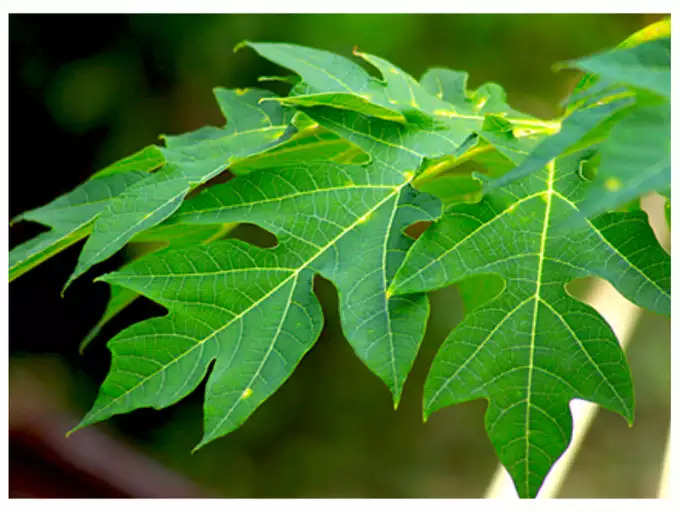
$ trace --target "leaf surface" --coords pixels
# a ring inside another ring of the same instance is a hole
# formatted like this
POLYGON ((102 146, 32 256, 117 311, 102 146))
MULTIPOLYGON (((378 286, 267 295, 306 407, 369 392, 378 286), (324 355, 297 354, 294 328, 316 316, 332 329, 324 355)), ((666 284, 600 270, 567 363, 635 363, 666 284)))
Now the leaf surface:
MULTIPOLYGON (((181 225, 161 225, 141 233, 134 237, 127 247, 126 256, 130 261, 165 247, 178 248, 207 243, 220 238, 227 234, 234 226, 233 224, 223 225, 189 226, 181 225)), ((99 334, 106 324, 136 300, 140 296, 136 292, 116 285, 110 285, 110 292, 109 299, 100 319, 86 335, 79 345, 79 351, 81 355, 85 349, 99 334)))
POLYGON ((150 172, 159 168, 165 163, 165 159, 162 153, 157 146, 150 145, 127 157, 123 158, 93 174, 90 179, 96 178, 112 174, 131 171, 137 171, 150 172))
POLYGON ((33 221, 53 228, 13 248, 9 255, 9 280, 12 281, 37 265, 85 237, 90 233, 94 219, 104 211, 113 199, 122 193, 129 187, 145 178, 146 174, 141 170, 111 173, 86 182, 68 193, 41 207, 25 212, 13 219, 12 223, 24 220, 33 221))
POLYGON ((396 405, 424 332, 429 307, 424 294, 390 298, 386 288, 412 241, 401 232, 412 222, 435 219, 440 213, 439 201, 410 187, 414 174, 375 164, 364 166, 319 163, 253 172, 207 190, 187 202, 169 221, 181 224, 207 224, 248 221, 275 233, 279 243, 274 249, 263 249, 232 240, 179 250, 164 250, 137 260, 120 271, 103 277, 104 281, 137 291, 169 309, 169 316, 148 320, 124 330, 109 343, 113 356, 111 369, 94 405, 79 427, 140 407, 164 407, 182 398, 199 384, 212 360, 216 362, 207 383, 204 411, 204 436, 200 446, 238 427, 262 401, 279 388, 318 337, 323 322, 320 307, 311 290, 313 277, 317 272, 333 282, 338 289, 343 332, 361 360, 388 385, 396 405))
POLYGON ((643 32, 619 48, 581 59, 571 61, 561 66, 577 67, 588 72, 582 85, 571 99, 571 112, 563 121, 559 132, 546 140, 518 167, 490 184, 490 188, 498 188, 540 169, 550 160, 590 146, 597 145, 598 161, 586 201, 581 205, 582 214, 589 216, 616 208, 651 191, 662 191, 670 185, 670 39, 666 37, 647 41, 643 40, 667 26, 664 22, 651 32, 643 32))
POLYGON ((94 224, 92 232, 80 255, 75 269, 65 287, 95 264, 107 259, 121 248, 136 234, 157 225, 171 215, 180 205, 190 190, 221 173, 233 162, 261 152, 277 144, 287 128, 288 121, 280 107, 271 103, 260 106, 259 99, 272 94, 259 89, 231 90, 216 88, 214 92, 219 105, 228 122, 224 128, 206 127, 180 136, 165 136, 166 147, 161 149, 167 163, 162 169, 129 187, 106 206, 94 224))
POLYGON ((466 90, 467 74, 459 72, 438 69, 430 70, 420 82, 391 63, 379 57, 355 50, 354 55, 362 59, 380 72, 382 80, 373 77, 359 65, 344 57, 329 52, 288 44, 243 42, 264 57, 299 74, 302 80, 287 96, 274 100, 297 107, 329 107, 356 112, 365 116, 406 124, 412 124, 430 131, 441 131, 446 138, 463 140, 471 130, 481 127, 486 113, 499 113, 518 123, 526 121, 531 123, 537 120, 508 107, 503 89, 496 84, 489 83, 472 92, 466 90), (447 87, 446 97, 442 88, 447 87))
POLYGON ((566 65, 584 70, 599 76, 610 82, 622 83, 656 93, 670 99, 670 38, 666 37, 649 41, 645 41, 635 46, 615 49, 602 53, 570 61, 566 65))
POLYGON ((629 368, 612 330, 594 309, 572 298, 564 289, 569 280, 594 274, 609 281, 632 302, 660 313, 670 313, 670 259, 657 242, 643 212, 611 213, 589 220, 578 213, 587 187, 577 173, 583 155, 577 153, 550 163, 546 168, 485 196, 478 204, 458 204, 447 209, 441 220, 430 227, 413 245, 390 287, 394 294, 413 293, 436 289, 477 275, 496 274, 506 282, 501 294, 469 313, 444 342, 433 363, 425 385, 424 417, 445 406, 482 397, 489 401, 484 424, 500 459, 511 475, 520 497, 534 497, 551 466, 567 447, 571 437, 570 399, 578 398, 596 402, 632 421, 634 401, 629 368), (576 212, 581 224, 568 231, 554 229, 556 225, 576 212))

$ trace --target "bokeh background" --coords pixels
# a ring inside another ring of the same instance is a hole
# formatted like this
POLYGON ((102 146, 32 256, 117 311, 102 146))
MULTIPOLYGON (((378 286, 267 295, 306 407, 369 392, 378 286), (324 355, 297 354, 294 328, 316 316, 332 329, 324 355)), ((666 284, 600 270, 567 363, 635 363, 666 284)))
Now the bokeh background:
MULTIPOLYGON (((398 411, 393 411, 387 388, 359 362, 340 333, 335 288, 319 278, 315 286, 327 316, 323 335, 288 382, 237 431, 192 455, 190 450, 201 436, 202 387, 175 406, 162 411, 140 410, 63 438, 91 404, 110 363, 104 341, 132 322, 164 312, 143 298, 113 321, 81 357, 77 345, 101 315, 107 298, 107 286, 92 283, 92 278, 121 264, 120 254, 76 282, 62 300, 58 293, 76 262, 80 243, 9 285, 10 497, 397 497, 481 497, 498 463, 483 428, 484 401, 448 408, 421 423, 421 390, 428 367, 439 344, 462 317, 461 303, 455 286, 432 294, 431 323, 398 411)), ((353 45, 388 59, 417 77, 432 65, 468 70, 472 88, 488 80, 503 84, 514 107, 542 117, 559 115, 559 105, 579 76, 572 72, 551 72, 553 62, 588 54, 614 45, 634 31, 658 19, 661 15, 339 15, 9 15, 10 145, 9 215, 41 205, 78 185, 95 170, 158 139, 160 133, 176 133, 223 122, 210 92, 213 86, 239 87, 255 84, 257 77, 281 71, 249 51, 231 52, 242 39, 295 42, 350 55, 353 45)), ((670 321, 645 312, 628 351, 636 388, 638 418, 631 429, 621 417, 600 411, 560 495, 567 497, 654 497, 658 483, 669 422, 670 321)), ((10 231, 10 247, 40 232, 36 225, 21 223, 10 231)))

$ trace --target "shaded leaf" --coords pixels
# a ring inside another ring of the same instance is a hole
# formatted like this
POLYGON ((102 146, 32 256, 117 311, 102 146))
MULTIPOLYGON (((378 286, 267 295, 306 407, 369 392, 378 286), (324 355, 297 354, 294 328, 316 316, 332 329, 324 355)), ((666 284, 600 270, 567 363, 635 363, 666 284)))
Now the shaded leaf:
MULTIPOLYGON (((596 173, 593 177, 587 199, 582 206, 582 214, 593 215, 616 208, 651 191, 660 191, 670 185, 670 39, 666 37, 649 40, 669 31, 669 20, 664 20, 648 30, 641 31, 622 43, 622 47, 585 58, 574 60, 560 66, 575 66, 588 72, 570 100, 570 114, 563 120, 560 132, 545 140, 519 167, 490 184, 489 188, 498 188, 540 169, 551 159, 591 146, 600 153, 596 173)), ((578 222, 573 215, 569 222, 578 222)))
POLYGON ((285 104, 300 107, 330 107, 357 112, 363 116, 374 117, 403 124, 413 124, 430 131, 443 131, 446 138, 459 138, 459 134, 481 127, 485 114, 495 113, 510 117, 513 122, 537 122, 532 117, 510 109, 503 89, 496 84, 485 84, 472 93, 465 90, 466 74, 438 69, 433 70, 424 76, 422 84, 391 63, 379 57, 355 50, 354 54, 378 70, 382 76, 382 80, 373 77, 359 65, 344 57, 325 51, 289 44, 243 42, 262 56, 299 74, 305 88, 296 87, 285 97, 275 99, 285 104), (445 96, 441 89, 444 85, 452 91, 445 96))
POLYGON ((654 92, 670 99, 670 38, 662 38, 643 42, 636 46, 615 49, 598 54, 566 62, 562 66, 576 67, 599 76, 610 82, 624 84, 654 92))
POLYGON ((639 106, 632 110, 613 127, 608 137, 599 147, 600 160, 587 197, 582 206, 582 211, 587 215, 596 214, 614 208, 651 191, 661 191, 670 185, 670 109, 668 104, 661 105, 639 106))
POLYGON ((595 141, 590 140, 590 144, 579 144, 587 135, 616 113, 632 104, 632 99, 625 98, 602 104, 598 102, 593 102, 585 108, 579 109, 574 112, 562 122, 560 131, 556 134, 543 140, 522 163, 511 171, 489 184, 489 189, 499 188, 524 177, 541 169, 550 161, 559 155, 564 154, 575 149, 579 150, 590 145, 595 141))
POLYGON ((139 171, 150 172, 159 168, 165 163, 165 159, 162 153, 157 146, 151 145, 100 170, 89 178, 92 179, 116 173, 132 171, 139 171))

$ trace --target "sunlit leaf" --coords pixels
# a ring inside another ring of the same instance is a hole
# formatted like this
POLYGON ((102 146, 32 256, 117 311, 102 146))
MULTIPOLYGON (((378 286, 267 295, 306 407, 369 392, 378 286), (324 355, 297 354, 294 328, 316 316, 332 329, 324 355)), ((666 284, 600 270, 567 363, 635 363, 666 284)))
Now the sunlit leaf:
POLYGON ((245 175, 207 190, 187 202, 172 220, 182 224, 251 221, 276 234, 279 243, 274 249, 262 249, 236 241, 215 242, 204 247, 162 251, 137 260, 118 272, 102 277, 106 282, 132 289, 166 306, 170 315, 145 321, 123 331, 108 344, 113 354, 112 368, 93 407, 78 427, 141 407, 164 407, 182 398, 200 382, 212 360, 216 363, 208 380, 204 411, 204 436, 200 446, 236 428, 283 383, 317 339, 323 322, 320 307, 311 290, 313 276, 318 272, 338 287, 343 332, 361 360, 388 385, 396 405, 423 336, 429 308, 424 294, 390 298, 386 288, 412 240, 401 231, 418 220, 431 220, 439 215, 439 202, 428 194, 417 193, 410 185, 413 173, 401 173, 381 165, 355 166, 314 163, 245 175))
POLYGON ((632 421, 634 402, 629 366, 612 330, 594 309, 572 298, 564 289, 571 279, 593 275, 607 279, 630 301, 659 313, 670 314, 670 259, 657 242, 643 212, 609 213, 589 221, 579 213, 586 186, 577 171, 582 155, 576 154, 550 162, 546 168, 487 195, 479 204, 455 204, 413 244, 390 289, 396 294, 429 291, 478 275, 496 274, 506 282, 501 294, 469 313, 444 342, 433 363, 425 386, 424 417, 445 406, 479 398, 488 399, 485 426, 500 459, 512 477, 520 497, 535 497, 549 469, 570 443, 572 424, 568 401, 577 398, 594 401, 632 421), (580 224, 567 232, 554 228, 576 212, 580 224))

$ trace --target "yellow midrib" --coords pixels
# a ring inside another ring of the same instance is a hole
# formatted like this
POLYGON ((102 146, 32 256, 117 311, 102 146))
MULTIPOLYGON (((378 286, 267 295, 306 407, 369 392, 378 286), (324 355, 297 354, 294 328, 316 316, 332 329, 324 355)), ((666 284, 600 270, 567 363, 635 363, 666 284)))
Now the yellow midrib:
POLYGON ((538 316, 538 306, 541 299, 540 294, 543 267, 552 201, 553 193, 553 186, 555 171, 555 161, 551 160, 547 166, 548 172, 546 196, 546 205, 538 255, 538 260, 536 280, 536 290, 534 296, 534 304, 531 333, 527 381, 527 391, 525 421, 525 486, 526 496, 530 496, 529 471, 530 441, 529 443, 530 430, 531 393, 534 361, 536 331, 538 316))

